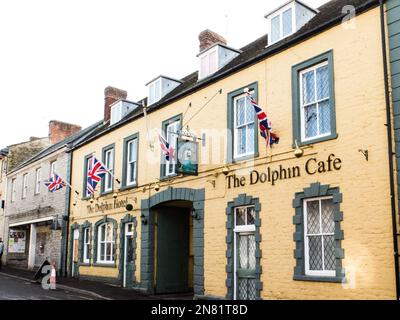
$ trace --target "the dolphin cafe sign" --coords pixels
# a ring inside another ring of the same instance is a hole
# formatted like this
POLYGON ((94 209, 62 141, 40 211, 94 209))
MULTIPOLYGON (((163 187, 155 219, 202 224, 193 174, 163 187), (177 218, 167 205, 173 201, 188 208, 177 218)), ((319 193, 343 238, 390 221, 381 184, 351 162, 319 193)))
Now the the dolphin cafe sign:
POLYGON ((274 168, 270 167, 263 171, 253 170, 246 176, 236 176, 235 174, 227 176, 227 184, 229 189, 234 188, 243 187, 249 185, 254 185, 260 183, 269 183, 273 186, 277 184, 280 181, 300 177, 304 174, 309 175, 314 175, 320 173, 339 171, 342 165, 342 160, 331 153, 326 160, 319 160, 316 158, 309 158, 302 167, 298 165, 286 167, 280 165, 274 168))

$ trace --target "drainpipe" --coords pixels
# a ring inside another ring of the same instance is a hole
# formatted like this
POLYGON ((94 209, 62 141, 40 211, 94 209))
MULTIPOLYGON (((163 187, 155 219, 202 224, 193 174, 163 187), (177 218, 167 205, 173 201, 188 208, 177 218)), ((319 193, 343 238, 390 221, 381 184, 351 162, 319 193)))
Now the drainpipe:
POLYGON ((389 89, 388 66, 387 56, 386 41, 385 16, 384 7, 384 1, 380 0, 381 33, 382 43, 383 62, 384 70, 384 77, 386 108, 387 125, 388 147, 389 170, 390 184, 390 190, 391 204, 393 237, 394 255, 395 272, 396 290, 396 300, 399 300, 399 288, 400 284, 399 275, 399 263, 397 223, 396 218, 395 195, 394 187, 393 162, 393 153, 392 134, 391 115, 390 98, 389 89))
MULTIPOLYGON (((63 276, 67 277, 68 276, 67 272, 68 268, 68 255, 69 251, 68 240, 70 235, 69 234, 69 218, 71 195, 71 188, 69 187, 67 188, 66 189, 66 211, 63 217, 67 219, 63 224, 64 230, 63 243, 64 251, 63 249, 62 269, 61 271, 63 276)), ((72 151, 68 150, 68 145, 66 153, 68 154, 67 176, 66 179, 69 184, 71 180, 72 162, 72 151)))

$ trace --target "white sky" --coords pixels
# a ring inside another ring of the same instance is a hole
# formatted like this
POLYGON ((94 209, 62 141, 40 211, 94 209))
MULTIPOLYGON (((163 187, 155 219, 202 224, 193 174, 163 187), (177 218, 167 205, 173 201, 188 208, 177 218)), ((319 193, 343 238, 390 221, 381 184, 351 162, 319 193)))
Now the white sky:
MULTIPOLYGON (((232 47, 239 48, 267 33, 264 15, 287 0, 253 0, 245 2, 234 0, 167 0, 150 0, 144 1, 120 0, 4 0, 0 2, 0 148, 27 140, 31 136, 48 136, 48 120, 59 120, 74 123, 85 127, 101 119, 103 115, 104 87, 111 85, 128 91, 128 99, 135 101, 147 96, 145 84, 159 74, 181 78, 197 70, 198 34, 208 28, 224 36, 232 47)), ((304 0, 309 6, 318 7, 328 0, 304 0)))

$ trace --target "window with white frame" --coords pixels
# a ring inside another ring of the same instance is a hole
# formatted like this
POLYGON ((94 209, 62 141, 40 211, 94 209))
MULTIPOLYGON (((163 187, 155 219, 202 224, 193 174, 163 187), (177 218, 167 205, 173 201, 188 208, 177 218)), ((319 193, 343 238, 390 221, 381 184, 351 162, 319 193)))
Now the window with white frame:
POLYGON ((321 198, 308 199, 304 200, 304 226, 305 260, 305 274, 312 276, 335 276, 336 272, 335 257, 335 243, 334 234, 335 228, 333 199, 330 197, 323 197, 321 198))
POLYGON ((127 140, 126 147, 126 151, 127 149, 126 156, 126 176, 125 180, 127 186, 131 186, 136 184, 137 182, 137 176, 136 178, 137 172, 137 166, 138 144, 138 140, 139 139, 135 138, 128 141, 127 140))
POLYGON ((85 167, 84 176, 84 192, 85 197, 90 197, 91 195, 87 187, 87 179, 88 173, 90 166, 90 164, 92 160, 92 156, 90 155, 88 156, 85 157, 84 169, 85 167))
POLYGON ((118 103, 111 107, 110 124, 111 125, 115 124, 116 123, 121 120, 122 116, 122 104, 118 103))
POLYGON ((270 20, 270 40, 272 44, 292 34, 294 31, 293 24, 294 26, 294 12, 293 8, 288 8, 283 11, 281 11, 274 16, 270 20))
POLYGON ((111 173, 107 173, 104 177, 104 187, 103 191, 106 192, 110 192, 113 188, 113 178, 111 174, 113 173, 114 165, 114 148, 110 148, 104 151, 104 163, 107 168, 111 173))
POLYGON ((104 223, 98 227, 98 253, 97 262, 102 263, 114 263, 114 234, 113 227, 112 223, 104 223))
POLYGON ((90 228, 84 228, 83 231, 83 262, 85 263, 89 263, 90 257, 90 228))
POLYGON ((233 99, 234 115, 234 158, 239 158, 245 156, 252 156, 255 152, 255 113, 254 108, 245 94, 237 96, 233 99))
POLYGON ((161 98, 161 78, 158 79, 149 85, 149 93, 148 104, 150 105, 160 100, 161 98))
POLYGON ((200 67, 199 78, 201 79, 206 77, 216 72, 218 68, 218 46, 216 46, 212 49, 211 49, 200 56, 200 67))
POLYGON ((301 136, 303 142, 312 139, 331 135, 331 133, 330 82, 328 61, 326 61, 300 72, 300 96, 301 118, 301 136))
POLYGON ((39 194, 40 192, 41 176, 41 168, 37 168, 35 172, 35 194, 39 194))
POLYGON ((27 180, 28 176, 28 174, 24 174, 23 177, 22 195, 22 199, 26 198, 27 194, 28 184, 27 180))
POLYGON ((11 184, 11 202, 14 202, 16 198, 16 179, 14 179, 16 178, 12 179, 11 184))
POLYGON ((234 264, 235 268, 234 291, 234 299, 243 300, 251 300, 256 299, 256 261, 255 220, 255 209, 254 204, 250 206, 246 206, 236 207, 234 210, 235 215, 234 217, 235 221, 234 234, 234 264))
POLYGON ((53 176, 55 174, 56 170, 56 161, 52 161, 50 164, 50 176, 53 176))
POLYGON ((165 176, 173 175, 176 174, 176 166, 177 148, 178 132, 180 129, 180 120, 176 120, 166 126, 166 131, 165 133, 166 139, 169 145, 174 151, 174 157, 168 161, 165 161, 165 176))

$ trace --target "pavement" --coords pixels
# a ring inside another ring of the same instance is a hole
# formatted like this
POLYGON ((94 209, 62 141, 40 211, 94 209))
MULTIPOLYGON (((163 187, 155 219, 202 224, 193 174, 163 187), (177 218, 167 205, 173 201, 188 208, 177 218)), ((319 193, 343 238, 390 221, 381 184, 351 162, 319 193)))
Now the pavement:
POLYGON ((16 269, 3 266, 0 272, 0 300, 16 297, 20 297, 17 299, 26 299, 30 300, 38 298, 46 300, 56 299, 69 300, 73 299, 80 300, 84 299, 97 300, 193 300, 193 294, 171 295, 146 295, 140 292, 130 289, 123 288, 115 285, 99 282, 79 279, 68 277, 58 277, 57 280, 56 290, 44 290, 38 282, 34 280, 34 272, 27 270, 16 269))

